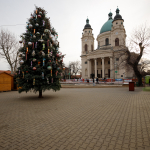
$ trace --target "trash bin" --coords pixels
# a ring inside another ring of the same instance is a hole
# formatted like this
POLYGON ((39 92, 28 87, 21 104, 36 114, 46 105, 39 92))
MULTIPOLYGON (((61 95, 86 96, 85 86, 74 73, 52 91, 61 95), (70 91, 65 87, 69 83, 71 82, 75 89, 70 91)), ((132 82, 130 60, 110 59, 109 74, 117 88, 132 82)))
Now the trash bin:
POLYGON ((129 91, 134 91, 134 82, 129 82, 129 91))

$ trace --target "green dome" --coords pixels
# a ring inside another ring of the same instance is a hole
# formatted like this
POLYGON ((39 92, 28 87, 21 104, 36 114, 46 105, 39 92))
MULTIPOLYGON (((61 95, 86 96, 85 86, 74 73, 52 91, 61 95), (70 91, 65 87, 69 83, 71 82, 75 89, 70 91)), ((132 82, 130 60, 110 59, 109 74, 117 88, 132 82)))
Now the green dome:
POLYGON ((102 27, 100 31, 100 34, 104 32, 111 31, 112 25, 112 23, 113 19, 109 19, 102 27))

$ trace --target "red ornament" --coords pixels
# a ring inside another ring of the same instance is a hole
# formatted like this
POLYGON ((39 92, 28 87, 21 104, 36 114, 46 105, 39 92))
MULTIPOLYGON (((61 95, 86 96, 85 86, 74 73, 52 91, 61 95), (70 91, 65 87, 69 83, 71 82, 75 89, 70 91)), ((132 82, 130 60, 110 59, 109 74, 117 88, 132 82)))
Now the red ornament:
POLYGON ((41 18, 41 15, 38 15, 38 18, 41 18))
POLYGON ((57 57, 59 57, 59 54, 56 54, 57 57))
POLYGON ((25 72, 28 73, 28 71, 25 72))
POLYGON ((36 69, 36 67, 33 67, 34 72, 36 69))

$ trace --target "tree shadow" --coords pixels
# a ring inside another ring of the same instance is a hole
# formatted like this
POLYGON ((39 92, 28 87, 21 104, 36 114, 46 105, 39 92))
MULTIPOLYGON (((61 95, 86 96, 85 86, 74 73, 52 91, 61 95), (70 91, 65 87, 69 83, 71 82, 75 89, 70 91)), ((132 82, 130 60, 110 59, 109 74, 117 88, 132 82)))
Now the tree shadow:
POLYGON ((51 95, 44 95, 43 93, 43 98, 38 98, 38 94, 34 95, 30 96, 32 95, 27 96, 29 95, 21 95, 15 100, 20 101, 35 101, 39 102, 44 101, 50 101, 55 100, 59 97, 51 95))

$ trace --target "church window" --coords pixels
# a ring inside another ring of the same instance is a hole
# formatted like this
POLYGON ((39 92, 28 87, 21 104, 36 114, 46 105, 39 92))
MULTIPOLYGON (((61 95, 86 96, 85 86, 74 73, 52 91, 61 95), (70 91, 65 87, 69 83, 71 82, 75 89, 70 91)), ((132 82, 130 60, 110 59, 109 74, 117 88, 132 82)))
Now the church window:
POLYGON ((110 61, 108 61, 108 64, 110 64, 110 61))
POLYGON ((119 46, 119 39, 117 37, 115 40, 115 46, 119 46))
POLYGON ((118 22, 115 23, 118 24, 118 22))
POLYGON ((88 47, 86 43, 85 45, 85 51, 87 52, 88 51, 88 47))
POLYGON ((93 45, 91 45, 91 51, 93 51, 93 45))
POLYGON ((85 61, 85 64, 87 64, 87 61, 85 61))
POLYGON ((89 32, 90 34, 90 31, 89 32))
POLYGON ((119 58, 116 58, 116 61, 119 61, 119 58))
POLYGON ((109 40, 110 39, 106 38, 105 43, 105 45, 109 45, 109 40))

